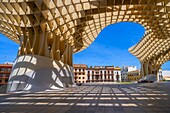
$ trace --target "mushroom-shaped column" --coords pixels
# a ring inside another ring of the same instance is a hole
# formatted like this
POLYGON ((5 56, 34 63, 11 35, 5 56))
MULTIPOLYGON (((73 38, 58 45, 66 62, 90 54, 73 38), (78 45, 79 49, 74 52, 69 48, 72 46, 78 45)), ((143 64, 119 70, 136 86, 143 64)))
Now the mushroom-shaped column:
POLYGON ((19 91, 23 90, 36 92, 34 91, 41 91, 53 89, 60 89, 65 87, 74 85, 73 77, 72 60, 73 49, 71 45, 69 44, 67 40, 61 40, 60 37, 53 33, 49 33, 48 31, 43 31, 41 27, 37 27, 29 28, 22 28, 23 35, 20 38, 20 46, 17 59, 15 61, 12 72, 9 79, 8 87, 7 91, 9 92, 14 91, 19 91))

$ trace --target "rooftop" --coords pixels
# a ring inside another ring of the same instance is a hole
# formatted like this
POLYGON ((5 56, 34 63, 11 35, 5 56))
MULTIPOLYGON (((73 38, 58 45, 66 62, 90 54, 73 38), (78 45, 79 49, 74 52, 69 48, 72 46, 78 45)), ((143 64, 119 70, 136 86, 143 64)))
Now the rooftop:
POLYGON ((79 67, 87 68, 87 65, 85 64, 73 64, 73 67, 76 68, 81 68, 79 67))
POLYGON ((0 64, 0 67, 12 67, 14 65, 10 64, 0 64))

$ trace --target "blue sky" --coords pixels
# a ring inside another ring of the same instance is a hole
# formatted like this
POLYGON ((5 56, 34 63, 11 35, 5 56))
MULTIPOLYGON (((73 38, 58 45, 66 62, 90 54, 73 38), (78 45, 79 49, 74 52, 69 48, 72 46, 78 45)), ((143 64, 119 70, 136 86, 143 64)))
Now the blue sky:
POLYGON ((122 23, 113 24, 108 26, 102 30, 94 42, 86 49, 78 53, 74 54, 74 63, 84 63, 90 66, 90 65, 94 66, 95 65, 109 65, 120 66, 120 67, 129 65, 131 66, 135 65, 139 68, 140 64, 136 57, 131 54, 128 52, 128 48, 129 48, 134 45, 140 40, 143 35, 145 30, 144 30, 143 26, 140 25, 135 23, 125 22, 120 22, 122 23))
POLYGON ((5 37, 4 35, 0 34, 0 64, 4 63, 5 62, 13 62, 15 59, 17 55, 19 45, 11 40, 5 37))
MULTIPOLYGON (((76 63, 86 64, 89 66, 93 66, 97 65, 104 66, 108 65, 121 66, 119 67, 126 66, 136 66, 140 69, 140 63, 136 57, 132 55, 128 52, 128 48, 132 46, 138 42, 142 37, 145 31, 143 27, 140 25, 135 23, 127 22, 120 22, 122 23, 113 24, 108 26, 102 30, 94 42, 86 49, 82 51, 75 54, 74 53, 73 62, 76 63)), ((1 34, 0 35, 0 63, 9 62, 13 62, 16 58, 19 45, 15 43, 1 34)), ((170 70, 170 62, 168 62, 163 65, 163 69, 170 70)))

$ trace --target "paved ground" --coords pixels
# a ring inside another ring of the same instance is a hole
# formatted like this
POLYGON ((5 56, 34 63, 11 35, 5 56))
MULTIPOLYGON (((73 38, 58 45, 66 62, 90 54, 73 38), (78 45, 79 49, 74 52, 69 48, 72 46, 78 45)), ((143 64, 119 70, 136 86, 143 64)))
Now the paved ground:
POLYGON ((165 83, 133 84, 104 84, 89 84, 81 86, 74 88, 69 88, 65 90, 61 91, 50 91, 34 93, 7 94, 0 94, 0 113, 170 113, 170 83, 165 83))

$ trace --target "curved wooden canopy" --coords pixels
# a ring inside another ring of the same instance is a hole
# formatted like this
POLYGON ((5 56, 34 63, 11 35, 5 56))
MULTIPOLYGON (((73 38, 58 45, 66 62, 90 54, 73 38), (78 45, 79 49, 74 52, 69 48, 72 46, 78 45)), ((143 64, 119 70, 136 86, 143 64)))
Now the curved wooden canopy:
POLYGON ((82 50, 89 46, 95 39, 102 29, 111 24, 124 21, 135 22, 140 24, 144 27, 146 31, 142 39, 135 45, 128 50, 134 55, 142 62, 153 60, 155 64, 162 64, 170 59, 170 19, 170 0, 0 0, 0 32, 5 35, 12 40, 19 43, 19 38, 24 35, 23 28, 36 29, 36 27, 40 27, 44 31, 54 34, 60 37, 60 40, 67 40, 73 47, 74 53, 82 50))

